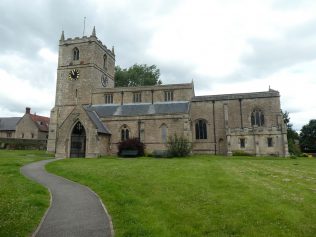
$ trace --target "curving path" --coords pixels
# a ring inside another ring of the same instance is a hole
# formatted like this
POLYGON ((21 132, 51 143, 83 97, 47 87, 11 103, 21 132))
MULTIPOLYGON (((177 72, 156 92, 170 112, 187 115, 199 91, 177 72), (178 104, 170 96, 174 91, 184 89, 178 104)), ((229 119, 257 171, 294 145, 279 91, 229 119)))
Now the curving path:
POLYGON ((88 237, 113 236, 113 231, 111 221, 101 201, 95 193, 85 186, 79 184, 49 173, 45 170, 44 166, 48 163, 57 160, 53 159, 51 160, 45 160, 29 164, 21 168, 22 174, 43 185, 49 189, 52 198, 51 205, 43 219, 37 230, 33 235, 37 237, 88 237))

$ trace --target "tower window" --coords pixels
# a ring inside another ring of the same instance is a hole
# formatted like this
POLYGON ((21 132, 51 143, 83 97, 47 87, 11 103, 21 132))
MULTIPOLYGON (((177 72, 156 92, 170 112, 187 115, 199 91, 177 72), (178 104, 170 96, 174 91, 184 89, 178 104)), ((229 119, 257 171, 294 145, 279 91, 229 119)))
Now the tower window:
POLYGON ((173 91, 166 91, 164 92, 165 100, 166 101, 173 101, 173 91))
POLYGON ((251 125, 254 126, 254 125, 259 126, 263 126, 264 124, 264 115, 262 111, 260 110, 256 110, 258 109, 254 110, 251 114, 251 125))
POLYGON ((77 47, 73 49, 73 60, 79 60, 79 50, 77 47))
POLYGON ((240 148, 245 148, 245 138, 240 138, 240 148))
POLYGON ((133 93, 133 102, 136 103, 140 103, 141 101, 141 93, 140 92, 137 92, 133 93))
POLYGON ((105 103, 108 104, 113 104, 113 94, 105 94, 105 103))
POLYGON ((271 138, 267 138, 267 141, 268 147, 273 147, 273 139, 271 138))
POLYGON ((204 120, 199 120, 195 123, 195 127, 196 139, 207 139, 207 130, 206 121, 204 120))

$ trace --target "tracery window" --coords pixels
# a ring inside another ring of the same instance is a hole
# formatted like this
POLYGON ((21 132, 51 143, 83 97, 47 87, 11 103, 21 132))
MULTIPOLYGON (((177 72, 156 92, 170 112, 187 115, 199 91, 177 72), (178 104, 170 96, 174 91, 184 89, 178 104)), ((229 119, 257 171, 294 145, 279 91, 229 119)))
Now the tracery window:
POLYGON ((129 134, 130 134, 129 130, 126 125, 124 125, 121 130, 121 141, 123 141, 129 139, 129 134))
POLYGON ((113 94, 111 93, 107 93, 109 94, 105 94, 105 103, 108 104, 113 104, 113 94))
POLYGON ((207 130, 206 121, 201 119, 199 120, 197 120, 195 124, 195 127, 196 139, 207 139, 207 130))
POLYGON ((133 93, 133 102, 136 103, 140 103, 142 101, 141 98, 141 92, 137 92, 133 93))
POLYGON ((166 91, 164 92, 165 100, 166 101, 173 101, 173 91, 166 91))
POLYGON ((79 60, 79 50, 76 46, 73 50, 73 60, 79 60))
POLYGON ((258 109, 255 109, 251 114, 251 125, 254 126, 254 125, 259 126, 263 126, 264 124, 264 115, 262 111, 258 109))

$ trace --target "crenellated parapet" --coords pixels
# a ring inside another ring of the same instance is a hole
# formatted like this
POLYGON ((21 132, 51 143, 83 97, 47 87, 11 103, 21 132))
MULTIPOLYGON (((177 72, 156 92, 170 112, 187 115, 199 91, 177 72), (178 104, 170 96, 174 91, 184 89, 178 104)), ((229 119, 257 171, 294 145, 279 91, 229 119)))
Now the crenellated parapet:
POLYGON ((66 46, 66 47, 70 45, 81 44, 87 43, 92 44, 90 43, 95 43, 105 51, 108 52, 106 53, 114 58, 115 58, 114 47, 113 45, 112 48, 112 49, 107 48, 107 46, 105 45, 97 38, 95 30, 95 28, 94 26, 92 34, 89 36, 76 37, 72 38, 67 38, 66 40, 65 35, 63 30, 59 42, 59 46, 66 46))

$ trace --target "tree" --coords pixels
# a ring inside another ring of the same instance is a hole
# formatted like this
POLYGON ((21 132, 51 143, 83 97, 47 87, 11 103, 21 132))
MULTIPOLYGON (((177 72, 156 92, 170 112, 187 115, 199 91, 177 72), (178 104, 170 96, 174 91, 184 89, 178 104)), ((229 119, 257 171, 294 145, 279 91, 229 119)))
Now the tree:
POLYGON ((286 124, 287 128, 287 136, 289 153, 297 155, 301 153, 299 146, 297 144, 298 139, 299 141, 299 136, 297 132, 293 129, 293 124, 290 123, 290 119, 289 114, 286 110, 285 112, 281 111, 281 112, 283 116, 284 123, 286 124))
POLYGON ((316 119, 311 119, 308 124, 303 126, 303 127, 301 130, 301 132, 299 137, 301 149, 304 151, 312 151, 312 152, 316 151, 316 119))
POLYGON ((158 69, 156 65, 147 66, 146 64, 134 64, 133 66, 126 69, 123 69, 118 66, 115 67, 115 86, 118 87, 134 87, 139 86, 154 85, 158 85, 162 84, 161 80, 159 78, 160 74, 160 70, 158 69))
POLYGON ((188 139, 183 136, 177 136, 177 134, 173 134, 175 135, 169 137, 167 144, 169 154, 173 157, 184 157, 189 155, 191 151, 191 144, 188 139))

